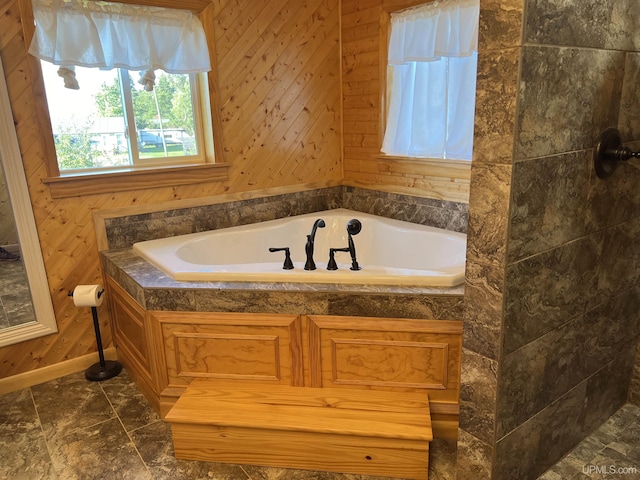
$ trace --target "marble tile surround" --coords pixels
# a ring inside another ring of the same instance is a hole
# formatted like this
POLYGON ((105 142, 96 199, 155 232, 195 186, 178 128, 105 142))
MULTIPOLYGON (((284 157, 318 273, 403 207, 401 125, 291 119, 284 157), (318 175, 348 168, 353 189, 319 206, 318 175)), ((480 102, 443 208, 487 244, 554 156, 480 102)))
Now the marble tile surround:
POLYGON ((471 177, 469 223, 468 230, 467 260, 499 266, 505 264, 509 213, 512 170, 512 165, 495 164, 476 162, 472 166, 471 177))
POLYGON ((629 397, 629 401, 635 405, 640 406, 640 348, 637 347, 636 354, 630 385, 629 397))
POLYGON ((341 186, 232 202, 185 208, 135 215, 124 215, 104 220, 109 249, 117 249, 129 247, 135 242, 253 223, 291 216, 338 208, 345 208, 372 214, 431 226, 466 233, 468 220, 468 208, 466 204, 377 191, 345 186, 341 186))
POLYGON ((598 284, 604 237, 603 232, 598 232, 507 266, 506 275, 506 295, 504 319, 504 335, 503 346, 505 355, 555 329, 588 310, 597 304, 598 284))
POLYGON ((293 314, 346 315, 397 318, 416 318, 450 320, 461 320, 463 313, 463 286, 448 288, 432 288, 374 285, 348 285, 285 283, 201 282, 180 282, 172 279, 136 255, 129 248, 102 253, 103 271, 111 277, 131 295, 140 305, 149 310, 181 311, 252 312, 293 314))
MULTIPOLYGON (((633 356, 635 345, 629 343, 628 338, 636 338, 640 330, 640 296, 635 289, 614 297, 604 304, 574 319, 527 344, 517 351, 505 356, 500 371, 500 383, 498 409, 497 436, 502 437, 568 392, 581 382, 597 373, 606 365, 617 361, 622 352, 627 352, 625 358, 633 356)), ((628 379, 621 382, 628 385, 628 379)))
POLYGON ((640 51, 640 32, 637 27, 636 19, 640 16, 640 8, 636 0, 583 0, 579 2, 561 2, 554 0, 537 0, 528 2, 528 14, 524 36, 526 41, 539 44, 568 45, 601 49, 640 51), (567 19, 573 19, 568 25, 567 19))
POLYGON ((183 311, 237 311, 270 313, 317 314, 401 318, 448 319, 461 320, 464 287, 442 288, 427 288, 363 285, 335 285, 271 284, 227 282, 177 282, 130 252, 132 242, 210 229, 341 207, 385 217, 465 232, 467 227, 468 209, 466 204, 368 190, 352 187, 335 187, 292 194, 192 208, 114 218, 105 221, 110 250, 103 253, 103 271, 114 279, 144 307, 150 310, 183 311))
MULTIPOLYGON (((493 0, 481 3, 481 37, 497 31, 495 40, 484 40, 479 72, 479 123, 496 123, 495 131, 505 132, 502 144, 473 161, 470 198, 469 243, 465 300, 464 345, 477 360, 463 366, 461 396, 461 433, 458 460, 458 478, 535 479, 624 402, 630 385, 631 398, 640 399, 640 354, 633 363, 638 324, 635 303, 640 253, 637 249, 640 163, 634 160, 623 165, 605 183, 592 173, 591 150, 602 129, 616 124, 631 148, 637 149, 640 137, 639 40, 640 4, 634 0, 577 1, 531 0, 500 5, 515 16, 523 12, 524 37, 505 42, 498 22, 501 17, 493 0), (507 108, 487 118, 492 106, 482 107, 492 91, 504 93, 498 105, 518 105, 510 119, 507 108), (517 93, 513 94, 512 64, 522 67, 517 93), (487 92, 480 78, 494 69, 487 92), (500 389, 492 394, 477 387, 492 385, 500 389), (567 417, 582 427, 575 430, 567 417), (492 66, 502 63, 502 72, 492 66)), ((571 475, 551 479, 602 478, 571 475)))
POLYGON ((474 155, 477 160, 486 163, 511 163, 514 144, 516 97, 518 89, 518 77, 520 57, 518 48, 507 48, 487 52, 478 58, 476 89, 476 110, 474 132, 474 155), (502 78, 503 82, 496 82, 495 78, 502 78))
POLYGON ((522 30, 524 3, 524 0, 481 0, 480 5, 479 38, 478 37, 479 51, 486 52, 519 46, 522 44, 522 30))
POLYGON ((515 159, 536 158, 560 153, 592 148, 598 135, 607 127, 618 124, 625 64, 625 53, 617 51, 543 46, 525 46, 522 50, 522 71, 518 102, 515 159))
POLYGON ((587 214, 589 188, 592 165, 592 150, 583 150, 577 152, 517 162, 514 166, 511 213, 508 253, 508 261, 513 262, 537 253, 560 246, 585 235, 585 218, 587 214))
POLYGON ((504 480, 536 478, 550 468, 568 452, 596 429, 626 403, 628 380, 627 372, 629 363, 633 361, 632 348, 594 375, 580 383, 532 417, 524 424, 498 440, 496 447, 496 460, 493 478, 504 480))

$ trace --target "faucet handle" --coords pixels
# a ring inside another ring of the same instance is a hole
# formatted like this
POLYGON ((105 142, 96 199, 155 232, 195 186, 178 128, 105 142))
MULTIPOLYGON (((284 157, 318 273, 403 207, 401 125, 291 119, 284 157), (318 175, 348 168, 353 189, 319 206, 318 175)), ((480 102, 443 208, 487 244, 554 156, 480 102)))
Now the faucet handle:
POLYGON ((329 251, 329 260, 327 266, 327 270, 337 270, 338 268, 337 264, 335 260, 335 252, 338 251, 345 252, 349 252, 349 248, 348 247, 346 248, 330 248, 329 251))
POLYGON ((290 254, 290 250, 289 247, 285 247, 275 248, 271 247, 268 251, 273 252, 284 251, 285 253, 285 261, 284 259, 283 269, 287 270, 295 268, 294 267, 290 254))

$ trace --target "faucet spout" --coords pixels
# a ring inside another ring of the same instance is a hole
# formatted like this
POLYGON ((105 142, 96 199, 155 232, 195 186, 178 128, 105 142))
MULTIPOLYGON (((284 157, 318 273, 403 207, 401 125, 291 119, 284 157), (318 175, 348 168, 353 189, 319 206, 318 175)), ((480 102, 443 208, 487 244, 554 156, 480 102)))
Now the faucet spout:
POLYGON ((315 270, 316 266, 313 258, 315 237, 317 229, 325 227, 325 223, 323 219, 317 219, 314 223, 311 232, 307 237, 307 241, 305 246, 306 258, 306 262, 304 268, 306 270, 315 270))

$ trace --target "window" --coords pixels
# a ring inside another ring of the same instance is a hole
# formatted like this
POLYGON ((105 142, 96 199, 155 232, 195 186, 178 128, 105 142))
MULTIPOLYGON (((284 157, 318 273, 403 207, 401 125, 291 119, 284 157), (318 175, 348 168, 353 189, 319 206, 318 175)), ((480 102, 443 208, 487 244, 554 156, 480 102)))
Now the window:
POLYGON ((33 0, 35 31, 29 52, 42 60, 42 69, 60 173, 78 174, 205 162, 200 104, 198 96, 197 77, 210 70, 210 59, 203 27, 198 18, 190 11, 107 2, 87 2, 83 0, 33 0))
POLYGON ((477 63, 477 41, 479 5, 477 0, 456 0, 448 2, 437 2, 391 14, 391 33, 388 45, 386 127, 381 152, 392 156, 470 160, 472 155, 475 90, 477 63))
POLYGON ((137 80, 138 74, 124 69, 102 70, 76 67, 76 75, 81 84, 79 89, 65 89, 57 72, 58 67, 42 60, 42 68, 59 169, 62 174, 120 170, 124 168, 145 168, 158 166, 203 163, 204 159, 197 90, 195 74, 168 74, 159 70, 153 90, 147 92, 137 80))

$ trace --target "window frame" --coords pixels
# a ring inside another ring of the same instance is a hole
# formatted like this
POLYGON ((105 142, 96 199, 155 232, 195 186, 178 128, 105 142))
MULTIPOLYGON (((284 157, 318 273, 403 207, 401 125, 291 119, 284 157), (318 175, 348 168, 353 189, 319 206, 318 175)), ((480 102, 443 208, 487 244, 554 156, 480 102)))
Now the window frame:
POLYGON ((394 7, 382 8, 380 16, 379 55, 380 101, 378 143, 378 151, 376 159, 394 164, 404 163, 409 168, 418 169, 422 165, 429 170, 436 169, 443 175, 458 178, 469 179, 472 161, 461 159, 450 159, 388 155, 381 150, 387 124, 388 94, 388 55, 391 32, 391 14, 395 12, 425 4, 431 2, 420 0, 404 3, 394 7))
MULTIPOLYGON (((33 90, 37 104, 38 120, 42 129, 45 150, 43 154, 47 175, 42 181, 49 187, 52 198, 62 198, 73 196, 115 192, 160 187, 223 181, 228 180, 229 165, 225 163, 219 95, 213 25, 213 6, 210 0, 182 0, 179 8, 193 10, 201 20, 207 40, 212 70, 198 76, 198 84, 204 144, 204 163, 163 166, 154 166, 146 168, 127 168, 114 172, 87 172, 61 173, 57 161, 57 157, 47 103, 44 82, 39 62, 35 57, 30 57, 31 70, 34 74, 33 90)), ((23 25, 25 44, 29 46, 35 30, 31 1, 23 0, 20 5, 25 8, 23 25)), ((175 2, 171 0, 109 0, 119 3, 175 8, 175 2)))

